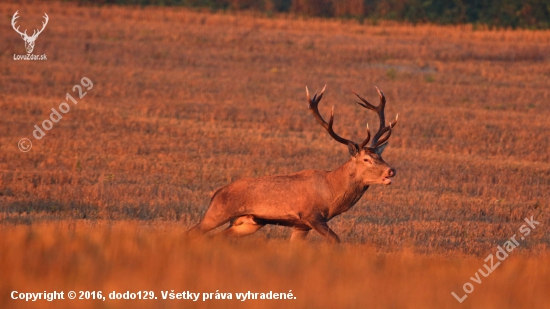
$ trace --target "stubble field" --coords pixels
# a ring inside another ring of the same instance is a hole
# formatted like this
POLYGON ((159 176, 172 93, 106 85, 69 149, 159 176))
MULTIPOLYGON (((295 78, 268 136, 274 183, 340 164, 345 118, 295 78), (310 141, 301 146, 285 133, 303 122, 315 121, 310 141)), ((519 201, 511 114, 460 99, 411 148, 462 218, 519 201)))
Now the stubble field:
POLYGON ((386 22, 375 24, 281 16, 269 18, 248 13, 209 13, 176 8, 104 7, 78 7, 68 2, 5 3, 1 6, 0 69, 0 217, 0 308, 109 308, 140 307, 169 308, 187 306, 221 308, 545 308, 549 302, 550 274, 549 255, 550 139, 548 135, 550 111, 550 31, 472 31, 471 27, 411 26, 386 22), (398 171, 392 186, 372 186, 353 209, 328 223, 344 242, 338 246, 325 246, 318 235, 310 234, 306 245, 288 245, 289 228, 268 226, 249 238, 233 242, 217 239, 195 242, 184 239, 183 232, 201 218, 214 191, 232 180, 311 169, 333 170, 348 159, 347 149, 331 139, 308 112, 304 86, 320 90, 325 83, 328 87, 320 108, 325 117, 335 104, 335 131, 354 140, 363 140, 367 123, 376 128, 376 119, 354 103, 353 89, 376 103, 375 85, 386 93, 388 119, 399 112, 399 120, 383 158, 398 171), (154 291, 159 298, 161 291, 230 292, 292 292, 298 299, 285 301, 108 301, 72 301, 28 303, 10 298, 11 290, 37 292, 55 290, 154 291), (495 253, 532 216, 540 223, 481 285, 470 280, 490 253, 495 253), (24 41, 10 28, 11 17, 19 9, 21 28, 39 28, 44 11, 51 19, 36 43, 34 54, 47 54, 48 61, 15 61, 12 54, 25 54, 24 41), (33 125, 39 125, 65 100, 72 108, 39 141, 33 137, 33 125), (72 89, 86 76, 94 85, 81 100, 72 89), (461 305, 451 295, 452 290, 462 297, 466 281, 476 288, 461 305), (20 138, 28 138, 34 146, 25 154, 16 147, 20 138), (79 100, 77 106, 66 100, 67 92, 79 100))

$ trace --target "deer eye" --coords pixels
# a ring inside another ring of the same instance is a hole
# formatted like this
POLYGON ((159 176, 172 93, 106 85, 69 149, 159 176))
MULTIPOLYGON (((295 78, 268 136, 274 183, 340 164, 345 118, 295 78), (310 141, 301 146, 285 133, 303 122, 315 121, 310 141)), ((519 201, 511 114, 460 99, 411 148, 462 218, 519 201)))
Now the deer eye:
POLYGON ((364 162, 371 163, 372 165, 372 161, 370 159, 366 158, 364 158, 364 162))

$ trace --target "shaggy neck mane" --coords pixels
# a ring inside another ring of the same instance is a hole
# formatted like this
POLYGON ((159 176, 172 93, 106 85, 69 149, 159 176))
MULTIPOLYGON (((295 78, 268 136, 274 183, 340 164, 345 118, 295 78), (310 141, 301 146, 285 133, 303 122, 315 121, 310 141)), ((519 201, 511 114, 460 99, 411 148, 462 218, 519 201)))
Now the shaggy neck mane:
POLYGON ((352 160, 350 160, 335 170, 327 174, 327 180, 330 186, 333 199, 329 211, 329 219, 348 210, 354 206, 368 188, 369 187, 362 183, 356 172, 356 163, 352 160))

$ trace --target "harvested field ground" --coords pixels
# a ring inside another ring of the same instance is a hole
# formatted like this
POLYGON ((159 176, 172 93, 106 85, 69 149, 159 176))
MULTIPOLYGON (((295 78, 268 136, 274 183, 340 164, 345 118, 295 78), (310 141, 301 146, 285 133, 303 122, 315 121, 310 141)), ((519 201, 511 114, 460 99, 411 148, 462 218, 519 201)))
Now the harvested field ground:
POLYGON ((0 30, 0 112, 0 220, 0 308, 180 308, 186 306, 222 308, 546 308, 550 302, 550 205, 550 31, 473 31, 471 27, 412 26, 384 22, 376 25, 285 16, 269 18, 251 13, 209 13, 178 8, 84 7, 63 2, 2 3, 0 30), (364 139, 367 122, 376 127, 376 118, 355 104, 351 88, 376 103, 375 84, 387 94, 387 119, 399 112, 399 120, 383 158, 398 171, 392 186, 372 186, 354 208, 328 223, 344 242, 338 246, 327 246, 312 232, 303 246, 288 245, 289 228, 267 227, 252 236, 233 242, 215 238, 193 243, 183 238, 183 231, 200 220, 215 189, 239 178, 291 173, 305 169, 334 169, 349 159, 347 148, 332 140, 308 112, 304 86, 319 90, 327 83, 327 90, 320 109, 325 116, 335 104, 335 131, 354 140, 364 139), (160 297, 161 290, 202 292, 292 292, 298 299, 283 301, 139 301, 90 301, 28 302, 10 299, 10 291, 101 290, 105 292, 152 290, 160 297), (470 280, 483 265, 485 257, 498 249, 532 216, 540 223, 481 285, 470 280), (23 40, 11 29, 10 20, 18 9, 20 30, 40 28, 44 11, 49 15, 49 23, 36 42, 34 54, 47 54, 48 61, 15 61, 12 54, 26 54, 23 40), (34 126, 42 123, 65 100, 72 107, 39 141, 33 137, 34 126), (83 77, 91 79, 93 86, 75 106, 66 97, 83 77), (451 295, 452 290, 462 296, 464 283, 471 282, 475 289, 461 305, 451 295), (16 147, 21 137, 30 139, 34 146, 25 154, 16 147))

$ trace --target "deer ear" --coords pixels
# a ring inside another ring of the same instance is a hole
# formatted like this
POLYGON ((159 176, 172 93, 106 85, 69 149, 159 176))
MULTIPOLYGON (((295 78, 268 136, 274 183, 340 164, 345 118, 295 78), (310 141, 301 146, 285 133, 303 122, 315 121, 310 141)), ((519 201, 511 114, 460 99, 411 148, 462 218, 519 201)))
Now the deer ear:
POLYGON ((387 142, 379 146, 374 149, 374 152, 380 156, 381 155, 388 144, 387 142))
POLYGON ((353 157, 357 156, 359 152, 358 146, 355 144, 351 142, 350 142, 347 144, 350 155, 353 157))

